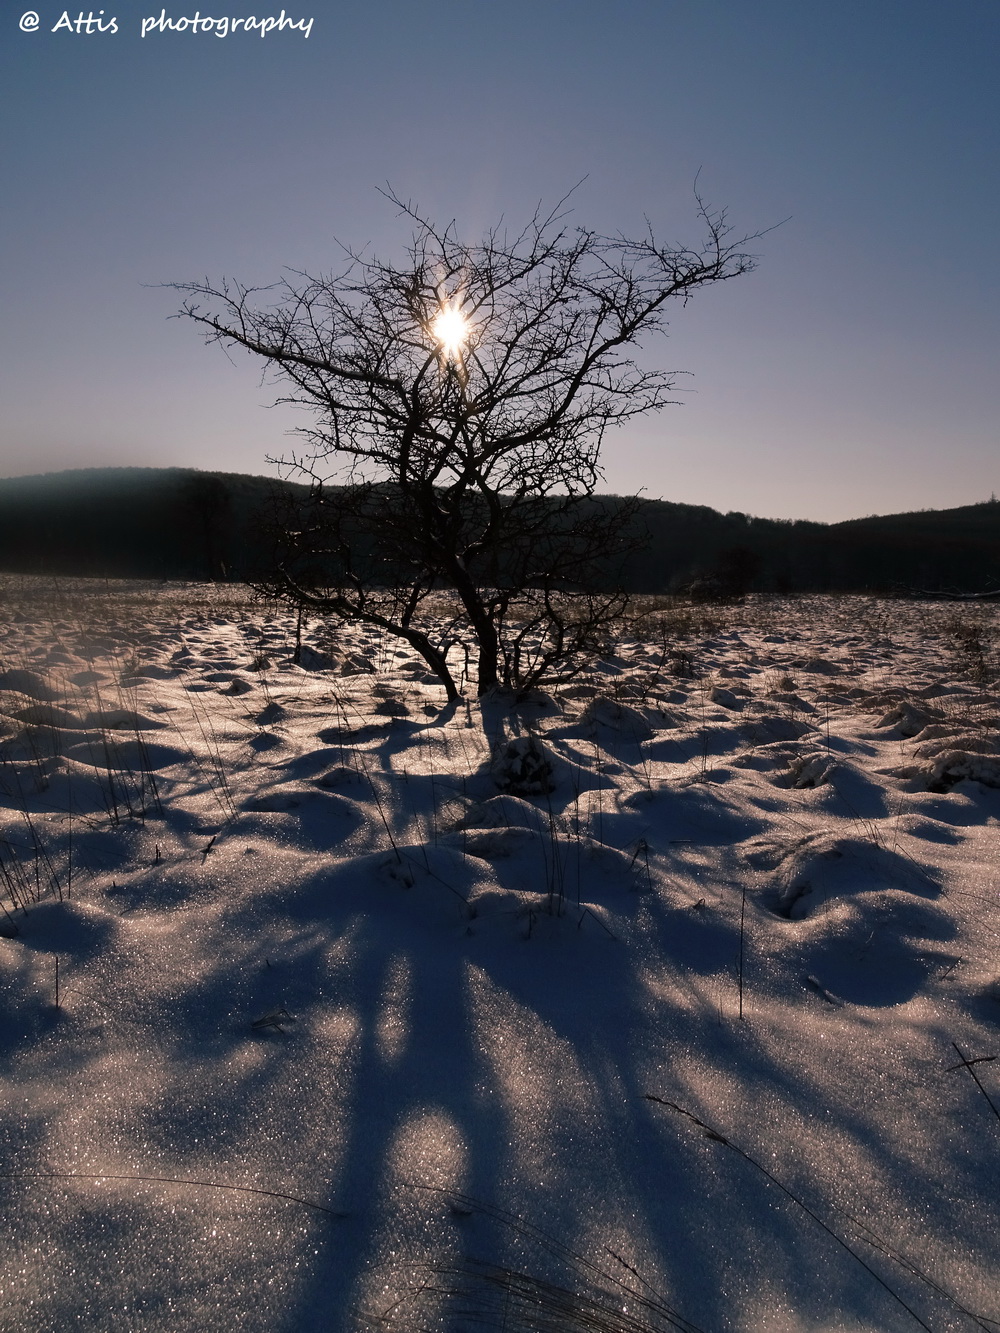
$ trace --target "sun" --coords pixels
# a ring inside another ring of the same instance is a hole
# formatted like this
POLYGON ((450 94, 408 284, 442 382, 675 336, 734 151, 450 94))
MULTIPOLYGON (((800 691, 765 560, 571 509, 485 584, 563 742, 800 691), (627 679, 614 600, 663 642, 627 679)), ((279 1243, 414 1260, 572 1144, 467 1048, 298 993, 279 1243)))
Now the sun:
POLYGON ((443 354, 449 361, 458 359, 470 335, 469 321, 453 303, 442 308, 432 321, 431 330, 443 354))

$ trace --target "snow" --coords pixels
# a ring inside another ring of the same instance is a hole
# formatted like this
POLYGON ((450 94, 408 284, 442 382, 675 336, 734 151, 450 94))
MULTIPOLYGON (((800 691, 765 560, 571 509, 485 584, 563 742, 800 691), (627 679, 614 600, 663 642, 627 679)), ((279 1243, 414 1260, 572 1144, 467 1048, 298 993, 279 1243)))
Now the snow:
POLYGON ((587 676, 515 704, 496 695, 453 703, 399 643, 311 620, 294 663, 295 617, 232 587, 5 580, 0 679, 0 957, 2 1002, 0 1327, 13 1329, 276 1330, 555 1328, 815 1331, 1000 1328, 1000 961, 997 944, 1000 698, 953 646, 954 607, 852 598, 775 601, 646 617, 587 676))

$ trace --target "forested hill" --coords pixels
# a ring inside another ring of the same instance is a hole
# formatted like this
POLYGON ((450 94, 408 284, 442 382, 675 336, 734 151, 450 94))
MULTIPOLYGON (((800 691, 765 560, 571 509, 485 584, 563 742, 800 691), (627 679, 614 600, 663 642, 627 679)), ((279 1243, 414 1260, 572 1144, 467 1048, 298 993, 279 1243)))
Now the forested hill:
POLYGON ((706 579, 732 591, 913 591, 978 592, 1000 587, 1000 502, 993 501, 947 510, 929 510, 857 519, 835 524, 761 519, 738 513, 721 514, 711 509, 655 502, 645 510, 651 540, 647 552, 629 562, 627 580, 638 589, 651 591, 706 579))
MULTIPOLYGON (((0 570, 37 573, 204 579, 244 579, 265 575, 273 561, 276 514, 293 514, 307 493, 304 487, 268 478, 188 469, 127 468, 80 470, 0 480, 0 570)), ((624 563, 625 582, 636 592, 673 591, 691 586, 707 595, 759 591, 881 591, 932 590, 977 592, 1000 586, 1000 502, 994 500, 960 508, 869 517, 836 524, 763 519, 668 501, 647 501, 642 508, 643 543, 624 563)), ((616 497, 598 497, 594 503, 615 505, 616 497)))
POLYGON ((307 489, 263 477, 175 468, 112 468, 73 470, 36 476, 0 479, 0 568, 10 571, 101 576, 210 579, 239 579, 265 573, 272 561, 273 545, 266 532, 267 517, 285 497, 304 497, 307 489))

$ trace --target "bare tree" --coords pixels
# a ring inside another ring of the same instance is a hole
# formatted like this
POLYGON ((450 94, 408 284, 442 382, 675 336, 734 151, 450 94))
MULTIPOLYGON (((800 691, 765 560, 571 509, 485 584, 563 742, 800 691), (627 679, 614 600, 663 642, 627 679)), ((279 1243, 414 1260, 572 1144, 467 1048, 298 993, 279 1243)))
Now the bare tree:
POLYGON ((623 604, 608 583, 609 558, 634 536, 638 501, 598 501, 601 447, 608 427, 671 403, 676 376, 639 366, 633 357, 643 338, 663 329, 670 300, 686 303, 698 289, 752 269, 747 237, 734 241, 724 215, 697 203, 704 234, 699 248, 661 244, 650 229, 636 241, 569 226, 561 205, 512 236, 496 227, 477 245, 460 242, 454 223, 440 230, 410 204, 388 195, 414 227, 405 263, 398 266, 348 251, 344 271, 317 279, 297 272, 271 288, 251 289, 234 282, 177 284, 188 295, 180 312, 208 330, 208 340, 241 347, 265 360, 289 389, 279 400, 310 409, 316 423, 300 431, 310 448, 289 463, 312 482, 311 502, 289 534, 278 584, 299 605, 379 626, 411 643, 455 697, 458 690, 446 660, 450 642, 462 634, 476 645, 479 693, 501 686, 516 689, 574 671, 623 604), (457 611, 449 625, 429 614, 449 589, 457 611))

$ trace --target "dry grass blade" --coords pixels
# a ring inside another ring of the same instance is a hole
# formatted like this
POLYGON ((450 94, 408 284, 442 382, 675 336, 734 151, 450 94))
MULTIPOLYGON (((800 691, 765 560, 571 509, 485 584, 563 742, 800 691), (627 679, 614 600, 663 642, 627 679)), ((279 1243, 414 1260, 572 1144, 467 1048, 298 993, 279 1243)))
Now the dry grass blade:
POLYGON ((431 1266, 425 1281, 375 1321, 379 1328, 419 1333, 424 1329, 412 1302, 429 1295, 444 1301, 451 1327, 499 1328, 505 1333, 662 1333, 669 1328, 684 1333, 706 1333, 703 1329, 674 1310, 627 1262, 609 1249, 607 1253, 625 1273, 624 1277, 605 1270, 531 1223, 501 1209, 466 1195, 420 1184, 417 1189, 446 1196, 453 1210, 490 1217, 529 1245, 540 1257, 547 1256, 568 1273, 572 1287, 502 1265, 469 1258, 453 1265, 431 1266))
POLYGON ((696 1326, 642 1298, 634 1299, 635 1313, 630 1310, 627 1298, 594 1290, 592 1295, 575 1291, 499 1265, 470 1261, 463 1264, 433 1270, 432 1280, 422 1290, 445 1298, 450 1319, 473 1327, 502 1330, 506 1333, 660 1333, 667 1328, 697 1333, 696 1326))

